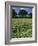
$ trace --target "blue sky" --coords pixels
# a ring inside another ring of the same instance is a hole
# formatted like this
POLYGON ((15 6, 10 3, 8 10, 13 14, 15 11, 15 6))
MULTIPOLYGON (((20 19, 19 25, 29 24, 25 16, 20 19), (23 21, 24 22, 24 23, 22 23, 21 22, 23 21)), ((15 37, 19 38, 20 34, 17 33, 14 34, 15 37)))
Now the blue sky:
POLYGON ((16 10, 14 11, 18 14, 20 9, 23 9, 27 11, 29 13, 27 14, 32 13, 32 8, 20 8, 16 7, 18 8, 12 8, 16 10))

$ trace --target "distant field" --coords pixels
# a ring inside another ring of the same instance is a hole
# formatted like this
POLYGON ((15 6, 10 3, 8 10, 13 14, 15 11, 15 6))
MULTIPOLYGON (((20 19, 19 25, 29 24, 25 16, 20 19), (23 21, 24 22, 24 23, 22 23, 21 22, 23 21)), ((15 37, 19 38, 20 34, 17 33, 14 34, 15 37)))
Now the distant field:
POLYGON ((11 38, 23 38, 28 37, 32 37, 32 19, 31 18, 29 19, 30 18, 24 19, 25 18, 21 19, 23 18, 19 19, 12 19, 12 24, 11 22, 12 29, 11 34, 11 38))

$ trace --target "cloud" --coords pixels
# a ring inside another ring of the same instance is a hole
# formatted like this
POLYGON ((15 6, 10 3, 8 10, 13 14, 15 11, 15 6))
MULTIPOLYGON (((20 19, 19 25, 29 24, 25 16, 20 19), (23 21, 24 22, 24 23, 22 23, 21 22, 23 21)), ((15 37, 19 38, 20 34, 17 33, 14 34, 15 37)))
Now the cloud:
POLYGON ((14 7, 12 7, 12 9, 17 9, 14 7))
POLYGON ((22 9, 25 10, 25 8, 20 8, 22 11, 22 9))

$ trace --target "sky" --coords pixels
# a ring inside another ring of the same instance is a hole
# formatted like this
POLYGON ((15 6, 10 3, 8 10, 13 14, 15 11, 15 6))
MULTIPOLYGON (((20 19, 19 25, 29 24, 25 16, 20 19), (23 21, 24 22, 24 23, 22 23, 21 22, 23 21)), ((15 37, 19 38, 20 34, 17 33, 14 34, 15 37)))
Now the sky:
POLYGON ((16 10, 14 11, 18 14, 20 10, 21 9, 23 9, 27 11, 29 13, 27 14, 32 13, 32 8, 20 8, 16 7, 17 8, 11 8, 16 10))

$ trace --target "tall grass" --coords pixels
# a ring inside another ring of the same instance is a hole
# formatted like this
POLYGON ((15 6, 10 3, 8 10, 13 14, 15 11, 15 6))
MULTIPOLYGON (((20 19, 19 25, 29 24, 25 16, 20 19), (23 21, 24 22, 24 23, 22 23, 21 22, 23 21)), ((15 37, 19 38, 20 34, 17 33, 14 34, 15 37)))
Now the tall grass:
POLYGON ((22 19, 12 19, 12 25, 11 23, 12 28, 11 26, 12 29, 11 34, 11 38, 23 38, 28 37, 32 37, 32 19, 30 18, 29 20, 28 18, 26 19, 22 18, 24 19, 20 18, 22 19))

